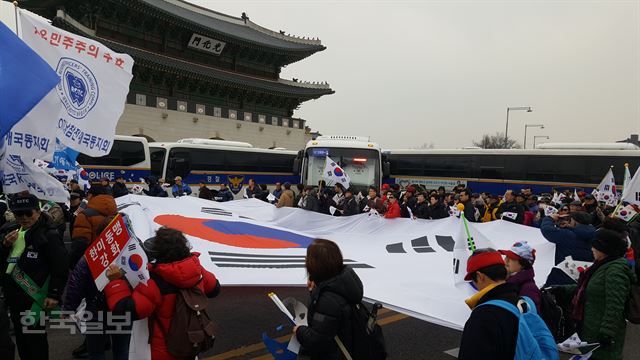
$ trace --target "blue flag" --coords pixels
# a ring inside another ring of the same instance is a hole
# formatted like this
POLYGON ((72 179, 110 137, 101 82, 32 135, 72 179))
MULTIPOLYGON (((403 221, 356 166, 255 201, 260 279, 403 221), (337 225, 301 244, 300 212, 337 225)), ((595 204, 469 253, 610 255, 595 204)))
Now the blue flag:
POLYGON ((54 70, 36 53, 20 39, 4 24, 0 21, 0 138, 4 137, 8 131, 47 95, 51 89, 59 83, 60 79, 54 70))
POLYGON ((56 138, 56 145, 55 150, 53 156, 53 161, 52 163, 54 168, 60 170, 77 170, 76 163, 77 165, 76 159, 79 153, 79 152, 62 144, 58 138, 56 138))

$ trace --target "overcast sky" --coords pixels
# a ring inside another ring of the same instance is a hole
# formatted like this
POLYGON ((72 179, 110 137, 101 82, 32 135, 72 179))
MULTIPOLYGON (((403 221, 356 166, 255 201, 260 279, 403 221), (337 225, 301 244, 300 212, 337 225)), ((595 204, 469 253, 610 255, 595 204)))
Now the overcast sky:
POLYGON ((469 146, 484 133, 504 132, 507 106, 533 106, 533 113, 517 111, 510 114, 509 134, 522 144, 525 124, 545 124, 545 129, 528 128, 528 148, 532 145, 534 135, 549 135, 552 142, 607 142, 624 139, 630 134, 640 132, 640 0, 620 1, 480 1, 324 1, 314 0, 248 1, 190 0, 194 3, 238 17, 245 11, 252 21, 268 28, 302 36, 319 37, 328 49, 283 69, 281 77, 313 81, 328 81, 336 93, 302 105, 294 115, 307 120, 308 125, 324 134, 367 135, 386 148, 416 147, 432 142, 437 149, 469 146))

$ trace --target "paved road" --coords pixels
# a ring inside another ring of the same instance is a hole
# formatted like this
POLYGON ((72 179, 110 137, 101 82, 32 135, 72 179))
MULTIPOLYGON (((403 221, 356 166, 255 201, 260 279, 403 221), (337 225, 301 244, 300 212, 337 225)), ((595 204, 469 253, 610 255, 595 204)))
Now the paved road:
MULTIPOLYGON (((261 334, 266 331, 269 336, 284 341, 290 337, 291 326, 279 331, 275 329, 278 325, 288 323, 266 295, 269 291, 274 291, 282 298, 292 296, 305 301, 308 295, 305 289, 297 288, 235 287, 237 288, 224 288, 222 294, 216 299, 212 300, 212 312, 216 325, 217 340, 213 351, 202 355, 200 359, 211 360, 236 360, 245 359, 264 360, 271 359, 261 341, 261 334)), ((447 353, 459 346, 460 332, 432 324, 390 311, 384 310, 379 321, 382 326, 390 353, 390 359, 418 359, 451 360, 455 358, 447 353)), ((71 350, 82 341, 80 337, 59 331, 53 331, 50 338, 51 359, 70 359, 71 350)), ((625 359, 637 359, 640 352, 640 326, 630 326, 628 331, 625 352, 625 359)))

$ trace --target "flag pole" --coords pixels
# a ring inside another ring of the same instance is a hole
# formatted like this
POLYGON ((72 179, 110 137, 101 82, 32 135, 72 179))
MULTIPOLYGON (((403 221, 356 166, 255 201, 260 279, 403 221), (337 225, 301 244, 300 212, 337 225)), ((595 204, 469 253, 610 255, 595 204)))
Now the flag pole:
POLYGON ((15 16, 16 34, 19 38, 21 38, 19 32, 18 34, 19 29, 18 18, 18 3, 17 1, 13 1, 14 9, 15 16))
POLYGON ((476 250, 476 245, 474 240, 470 233, 468 226, 468 223, 464 214, 461 214, 461 217, 463 220, 464 225, 467 236, 468 249, 472 252, 476 250))

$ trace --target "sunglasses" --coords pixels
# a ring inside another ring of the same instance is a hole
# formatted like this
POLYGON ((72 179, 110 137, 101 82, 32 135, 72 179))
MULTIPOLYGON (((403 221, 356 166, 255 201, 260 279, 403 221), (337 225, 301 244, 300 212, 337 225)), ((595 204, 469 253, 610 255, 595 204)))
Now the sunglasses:
POLYGON ((29 209, 30 210, 21 210, 13 211, 14 216, 17 217, 31 217, 33 214, 33 210, 29 209))
POLYGON ((388 196, 388 199, 395 199, 395 197, 393 196, 388 196))

